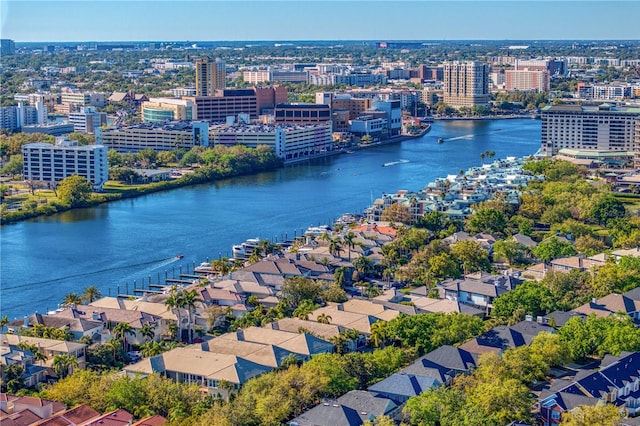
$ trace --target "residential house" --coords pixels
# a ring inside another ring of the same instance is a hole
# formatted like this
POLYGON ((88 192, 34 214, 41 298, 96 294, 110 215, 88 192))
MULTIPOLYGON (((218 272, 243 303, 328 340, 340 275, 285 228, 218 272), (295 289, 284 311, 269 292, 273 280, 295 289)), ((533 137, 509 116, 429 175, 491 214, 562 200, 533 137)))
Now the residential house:
POLYGON ((623 313, 635 320, 640 320, 640 301, 635 300, 625 295, 613 293, 599 299, 594 299, 590 302, 573 309, 572 312, 587 315, 594 314, 599 317, 607 317, 617 313, 623 313))
POLYGON ((77 425, 80 425, 97 418, 101 416, 100 413, 89 406, 85 404, 79 405, 52 416, 37 424, 39 426, 77 425))
POLYGON ((102 323, 104 327, 103 336, 103 343, 111 339, 113 330, 119 323, 127 323, 134 329, 134 334, 125 336, 129 344, 140 344, 144 342, 144 338, 140 333, 141 328, 146 324, 153 326, 156 334, 156 339, 161 338, 162 328, 162 318, 158 316, 141 311, 133 310, 101 307, 90 305, 81 305, 76 307, 70 307, 56 313, 56 316, 67 318, 75 318, 90 319, 102 323))
POLYGON ((176 348, 160 355, 144 359, 137 363, 125 366, 124 371, 132 376, 137 374, 148 375, 157 373, 181 383, 195 383, 205 390, 214 395, 219 394, 227 399, 231 390, 237 391, 249 379, 272 370, 271 367, 264 366, 234 355, 216 353, 184 348, 176 348))
POLYGON ((401 373, 412 374, 417 376, 430 377, 443 384, 447 384, 456 376, 460 374, 466 374, 476 367, 479 355, 467 351, 458 347, 454 347, 449 345, 444 345, 427 354, 420 358, 410 365, 400 370, 401 373))
POLYGON ((329 353, 333 352, 333 344, 327 341, 311 335, 307 333, 294 333, 266 328, 256 327, 251 327, 232 333, 228 333, 220 337, 227 339, 259 343, 276 346, 301 356, 305 361, 310 359, 311 356, 321 353, 329 353))
POLYGON ((357 390, 353 390, 335 400, 327 400, 308 410, 290 421, 288 425, 295 426, 312 426, 321 425, 344 426, 358 426, 367 421, 372 421, 377 417, 385 415, 389 416, 393 414, 397 407, 395 403, 389 399, 383 397, 375 396, 369 392, 357 390))
POLYGON ((569 272, 572 270, 586 271, 590 271, 594 268, 604 265, 605 263, 594 260, 591 258, 585 258, 577 256, 572 256, 568 257, 560 258, 550 261, 550 265, 551 269, 556 272, 569 272))
POLYGON ((580 405, 595 405, 599 403, 610 403, 625 409, 632 416, 636 416, 640 411, 640 352, 624 352, 619 356, 606 355, 603 360, 598 371, 581 371, 568 383, 564 384, 562 388, 553 390, 551 394, 540 394, 540 414, 545 426, 561 423, 562 413, 569 411, 580 405))
POLYGON ((341 332, 345 332, 346 328, 340 325, 319 323, 314 321, 309 321, 296 318, 284 318, 265 325, 264 328, 271 328, 271 329, 296 333, 306 332, 328 341, 331 339, 339 336, 341 332))
POLYGON ((103 329, 103 325, 100 321, 95 321, 79 318, 65 318, 53 315, 35 313, 27 317, 24 321, 11 323, 11 326, 32 328, 37 325, 64 330, 68 330, 73 336, 74 340, 78 340, 85 336, 92 337, 99 336, 103 329))
POLYGON ((488 352, 500 353, 509 348, 514 348, 530 344, 534 337, 543 332, 553 333, 556 329, 546 324, 542 324, 532 321, 522 321, 511 326, 497 326, 480 336, 470 340, 459 346, 460 349, 463 349, 471 353, 480 355, 488 352))
POLYGON ((77 359, 79 369, 84 369, 86 362, 86 349, 87 345, 80 343, 74 342, 40 338, 27 336, 22 336, 14 334, 0 334, 0 342, 3 347, 16 347, 22 342, 34 345, 49 359, 42 366, 50 367, 56 355, 70 355, 77 359))
POLYGON ((22 367, 23 371, 22 378, 27 387, 32 387, 46 380, 47 370, 43 365, 37 365, 32 352, 28 350, 22 349, 16 345, 10 345, 3 340, 0 346, 0 362, 3 366, 18 365, 22 367))
POLYGON ((435 378, 403 373, 395 373, 383 380, 369 387, 368 391, 374 395, 390 399, 396 403, 401 404, 407 401, 411 397, 419 395, 428 390, 443 385, 440 381, 435 378))
POLYGON ((187 348, 223 354, 235 355, 264 366, 270 367, 275 369, 281 367, 284 361, 293 356, 299 359, 303 358, 302 356, 277 346, 260 343, 243 341, 231 339, 227 339, 223 336, 215 338, 197 345, 192 345, 187 348))
POLYGON ((4 393, 0 393, 0 424, 5 425, 19 425, 36 424, 40 421, 66 410, 66 406, 60 402, 47 400, 35 397, 25 396, 15 396, 4 393))

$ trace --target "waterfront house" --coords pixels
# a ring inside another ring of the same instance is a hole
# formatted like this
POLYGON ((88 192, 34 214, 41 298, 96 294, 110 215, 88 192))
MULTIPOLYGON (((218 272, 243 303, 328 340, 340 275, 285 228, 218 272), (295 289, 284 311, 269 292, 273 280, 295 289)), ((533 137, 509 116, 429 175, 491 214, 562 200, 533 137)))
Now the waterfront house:
POLYGON ((339 336, 339 335, 347 329, 341 325, 319 323, 314 321, 309 321, 296 318, 284 318, 265 325, 264 328, 271 328, 271 329, 296 333, 306 332, 328 341, 339 336))
POLYGON ((120 309, 100 307, 89 305, 81 305, 77 307, 69 307, 55 314, 58 316, 68 318, 82 318, 100 322, 104 325, 104 330, 102 334, 103 343, 111 339, 113 330, 119 323, 128 323, 134 330, 135 334, 126 336, 128 344, 140 344, 144 342, 144 338, 140 333, 141 328, 146 324, 154 327, 155 339, 160 339, 162 331, 162 317, 144 312, 125 309, 120 309))
POLYGON ((98 321, 94 321, 81 318, 66 318, 53 315, 34 313, 23 320, 10 323, 10 326, 16 327, 33 328, 39 325, 64 330, 68 330, 73 336, 74 340, 78 340, 86 336, 93 338, 99 336, 103 329, 103 324, 98 321))

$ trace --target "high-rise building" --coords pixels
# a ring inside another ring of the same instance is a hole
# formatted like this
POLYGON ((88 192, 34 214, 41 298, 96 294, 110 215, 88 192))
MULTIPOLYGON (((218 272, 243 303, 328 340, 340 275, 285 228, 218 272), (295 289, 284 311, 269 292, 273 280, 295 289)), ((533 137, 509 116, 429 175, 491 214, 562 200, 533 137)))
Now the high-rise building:
POLYGON ((562 105, 546 106, 542 111, 541 153, 546 156, 552 156, 562 149, 569 149, 595 152, 602 151, 637 152, 638 148, 637 124, 640 120, 640 108, 617 108, 607 104, 602 104, 598 106, 562 105))
POLYGON ((70 123, 74 125, 74 132, 81 133, 89 133, 93 134, 95 130, 107 124, 107 113, 103 112, 98 112, 92 107, 84 107, 79 111, 70 113, 68 117, 70 123))
POLYGON ((9 39, 0 39, 0 55, 11 55, 15 54, 15 43, 13 40, 9 39))
POLYGON ((56 144, 44 143, 36 143, 26 144, 22 146, 23 160, 23 175, 26 180, 42 181, 55 184, 72 175, 76 174, 89 180, 95 188, 99 188, 108 180, 107 147, 100 145, 94 145, 78 146, 77 142, 73 142, 63 139, 57 139, 56 144))
POLYGON ((195 63, 196 75, 196 96, 212 96, 217 89, 224 89, 226 85, 226 63, 220 59, 211 60, 210 58, 198 58, 195 63))
POLYGON ((489 65, 475 61, 453 61, 444 64, 444 103, 454 108, 467 107, 472 107, 478 105, 488 105, 490 99, 489 86, 489 65))
POLYGON ((507 91, 540 91, 545 92, 549 91, 549 74, 546 70, 542 71, 516 70, 505 70, 505 87, 507 91))

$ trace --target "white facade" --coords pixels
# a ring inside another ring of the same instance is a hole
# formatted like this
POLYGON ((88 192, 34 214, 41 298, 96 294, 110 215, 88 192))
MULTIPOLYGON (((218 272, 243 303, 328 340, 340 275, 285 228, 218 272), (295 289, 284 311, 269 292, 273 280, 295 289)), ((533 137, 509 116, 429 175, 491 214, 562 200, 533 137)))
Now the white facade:
POLYGON ((142 123, 126 127, 103 129, 96 129, 96 143, 102 144, 121 153, 136 152, 143 149, 150 148, 156 151, 169 151, 181 148, 190 149, 195 146, 209 147, 209 127, 208 122, 194 121, 192 122, 177 122, 160 125, 152 123, 142 123))
POLYGON ((273 147, 277 156, 288 162, 292 162, 328 154, 333 147, 331 122, 313 125, 263 125, 241 126, 219 126, 211 128, 211 140, 214 145, 220 144, 230 146, 238 144, 253 148, 259 145, 265 145, 273 147))
POLYGON ((107 103, 107 99, 105 93, 91 92, 72 92, 68 93, 63 93, 61 96, 61 104, 77 104, 85 106, 105 107, 107 103))
POLYGON ((99 188, 108 180, 107 147, 100 145, 79 146, 75 143, 65 140, 59 140, 56 145, 45 143, 24 144, 22 148, 23 158, 23 174, 25 179, 56 184, 66 178, 75 174, 86 178, 95 188, 99 188))
POLYGON ((103 112, 96 112, 95 108, 91 107, 85 107, 79 112, 70 113, 68 117, 70 123, 74 125, 74 132, 81 133, 94 133, 96 129, 100 128, 102 126, 107 124, 107 114, 103 112))
POLYGON ((542 111, 542 117, 541 153, 546 156, 552 156, 559 150, 565 148, 581 150, 616 151, 633 151, 637 149, 640 142, 635 140, 636 123, 640 120, 640 108, 615 108, 605 103, 597 107, 590 107, 574 105, 559 105, 546 107, 542 111))

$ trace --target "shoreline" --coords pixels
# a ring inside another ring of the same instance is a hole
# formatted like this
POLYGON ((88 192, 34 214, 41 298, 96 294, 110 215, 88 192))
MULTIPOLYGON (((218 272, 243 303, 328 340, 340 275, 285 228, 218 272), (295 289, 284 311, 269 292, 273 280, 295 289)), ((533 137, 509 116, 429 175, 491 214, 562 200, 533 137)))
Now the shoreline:
MULTIPOLYGON (((239 174, 218 179, 193 182, 185 182, 178 179, 151 183, 143 188, 119 191, 95 193, 100 200, 94 200, 86 206, 78 207, 60 208, 63 206, 55 206, 55 212, 48 208, 49 204, 37 207, 43 211, 14 211, 6 213, 9 217, 0 218, 0 227, 42 217, 79 209, 91 208, 112 202, 136 198, 153 193, 167 191, 200 184, 211 183, 228 178, 243 176, 239 174), (12 213, 19 217, 12 218, 12 213)), ((399 135, 380 141, 365 144, 359 143, 354 146, 326 152, 321 154, 289 162, 283 161, 282 165, 270 171, 309 161, 345 154, 350 154, 360 150, 399 143, 409 140, 421 138, 431 131, 431 126, 427 130, 415 135, 399 135)), ((497 116, 493 117, 431 117, 436 121, 447 121, 464 120, 469 121, 507 119, 523 119, 527 117, 517 116, 497 116)), ((270 170, 262 170, 243 175, 252 175, 270 170)))

